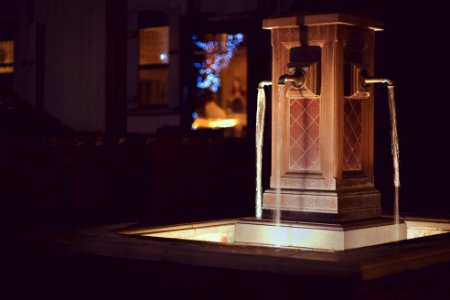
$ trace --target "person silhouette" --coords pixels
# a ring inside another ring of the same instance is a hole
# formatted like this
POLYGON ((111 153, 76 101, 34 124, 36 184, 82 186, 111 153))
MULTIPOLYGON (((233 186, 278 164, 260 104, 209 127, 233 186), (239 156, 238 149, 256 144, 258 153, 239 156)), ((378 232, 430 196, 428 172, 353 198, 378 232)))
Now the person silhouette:
POLYGON ((233 80, 232 85, 230 96, 228 102, 228 110, 232 113, 244 113, 246 110, 246 106, 245 91, 243 88, 241 80, 237 77, 236 76, 233 80))
POLYGON ((224 109, 217 104, 216 99, 216 94, 207 89, 206 88, 204 92, 205 106, 204 104, 205 117, 208 118, 216 119, 221 118, 225 118, 228 116, 227 115, 224 109))

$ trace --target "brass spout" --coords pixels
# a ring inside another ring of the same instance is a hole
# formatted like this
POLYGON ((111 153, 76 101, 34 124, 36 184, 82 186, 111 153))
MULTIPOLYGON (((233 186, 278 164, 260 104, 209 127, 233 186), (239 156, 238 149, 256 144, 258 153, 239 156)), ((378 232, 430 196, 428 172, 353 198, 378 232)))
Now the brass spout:
POLYGON ((379 83, 387 84, 389 86, 394 86, 394 82, 392 80, 385 78, 364 78, 363 83, 365 85, 379 83))
POLYGON ((268 86, 272 85, 272 82, 270 81, 265 80, 260 82, 259 81, 258 88, 258 89, 262 89, 266 86, 268 86))
POLYGON ((373 78, 368 76, 366 71, 362 71, 360 74, 360 81, 363 88, 367 87, 367 85, 372 84, 380 83, 385 84, 387 84, 387 86, 394 86, 394 82, 392 80, 385 78, 373 78))
POLYGON ((294 87, 297 88, 302 88, 305 83, 305 74, 303 70, 298 70, 293 74, 284 74, 280 76, 278 81, 278 85, 285 85, 287 81, 288 82, 291 82, 294 87))

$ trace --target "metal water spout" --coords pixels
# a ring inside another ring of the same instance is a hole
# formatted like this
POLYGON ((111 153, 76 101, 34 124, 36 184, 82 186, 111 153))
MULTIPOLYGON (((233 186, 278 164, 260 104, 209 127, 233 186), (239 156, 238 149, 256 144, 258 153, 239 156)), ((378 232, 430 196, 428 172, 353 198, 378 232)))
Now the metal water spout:
POLYGON ((263 80, 265 81, 260 81, 258 85, 258 89, 262 89, 266 86, 271 86, 272 84, 272 82, 268 80, 263 80))
POLYGON ((394 82, 390 79, 386 78, 378 78, 370 77, 368 76, 366 71, 362 71, 360 74, 361 81, 360 79, 360 81, 363 88, 368 88, 366 87, 370 84, 376 84, 378 83, 387 84, 388 88, 390 86, 394 86, 394 82))
POLYGON ((297 88, 301 88, 304 86, 306 77, 304 71, 300 69, 301 70, 297 70, 292 74, 284 74, 280 76, 278 81, 278 85, 284 85, 288 82, 291 82, 294 87, 297 88))

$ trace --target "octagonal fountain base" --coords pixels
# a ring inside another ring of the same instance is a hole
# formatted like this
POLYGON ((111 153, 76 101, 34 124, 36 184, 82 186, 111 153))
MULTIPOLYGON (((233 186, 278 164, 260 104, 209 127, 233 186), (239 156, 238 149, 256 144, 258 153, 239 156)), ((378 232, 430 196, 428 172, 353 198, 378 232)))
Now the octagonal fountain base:
POLYGON ((135 228, 128 228, 119 232, 126 235, 145 237, 202 241, 233 245, 247 245, 295 248, 317 250, 346 250, 388 243, 443 233, 450 231, 450 224, 446 222, 431 222, 427 219, 411 220, 396 225, 390 217, 377 218, 379 219, 340 224, 285 222, 279 225, 267 220, 251 218, 212 221, 166 226, 135 228))
POLYGON ((23 259, 27 259, 26 275, 31 270, 30 282, 45 286, 52 292, 57 286, 63 294, 71 291, 91 292, 93 285, 103 297, 106 290, 116 297, 118 288, 124 292, 124 298, 133 298, 129 293, 135 291, 140 294, 151 291, 185 297, 189 295, 207 295, 209 299, 218 293, 231 298, 244 292, 247 298, 287 297, 300 294, 314 299, 336 297, 346 299, 354 298, 367 299, 375 294, 393 298, 413 292, 417 295, 442 295, 448 291, 448 269, 450 262, 450 220, 415 218, 405 218, 408 235, 406 240, 340 251, 307 248, 277 247, 236 241, 237 228, 243 224, 252 224, 255 220, 224 220, 155 227, 145 227, 140 224, 113 224, 89 228, 51 231, 31 236, 23 250, 23 259), (42 270, 51 276, 43 276, 42 270))
POLYGON ((239 220, 236 225, 234 241, 242 243, 270 245, 289 247, 322 249, 337 250, 344 250, 403 240, 407 237, 407 229, 405 223, 396 224, 389 218, 379 218, 374 220, 366 221, 353 222, 346 224, 336 224, 301 222, 284 222, 279 225, 270 222, 253 219, 247 219, 239 220))
POLYGON ((450 220, 415 218, 405 220, 408 233, 407 240, 340 251, 285 247, 273 247, 237 242, 235 236, 239 220, 234 219, 155 227, 146 227, 139 223, 113 224, 87 228, 48 230, 19 236, 21 246, 12 257, 21 259, 11 261, 20 276, 20 291, 31 291, 34 297, 44 290, 56 299, 69 298, 76 292, 75 298, 105 298, 105 293, 116 298, 120 294, 123 299, 140 298, 144 295, 152 296, 161 294, 168 298, 193 296, 197 298, 244 298, 253 299, 301 297, 315 299, 341 298, 346 299, 399 298, 410 299, 409 295, 415 295, 419 298, 441 298, 449 293, 450 239, 450 220))

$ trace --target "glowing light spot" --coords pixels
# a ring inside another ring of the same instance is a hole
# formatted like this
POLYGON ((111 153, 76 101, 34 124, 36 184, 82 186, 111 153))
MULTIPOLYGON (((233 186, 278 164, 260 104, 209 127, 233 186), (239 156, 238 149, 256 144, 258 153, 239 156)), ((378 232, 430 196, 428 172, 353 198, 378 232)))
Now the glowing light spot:
POLYGON ((234 118, 220 119, 210 119, 198 117, 194 121, 191 126, 192 130, 196 130, 200 128, 208 128, 212 129, 227 128, 233 127, 237 125, 238 124, 238 120, 234 118))
POLYGON ((235 126, 237 122, 236 121, 235 119, 226 119, 222 120, 212 121, 208 125, 212 128, 227 128, 235 126))
POLYGON ((161 62, 166 63, 168 63, 168 58, 167 54, 163 53, 161 55, 160 53, 160 58, 161 62))

